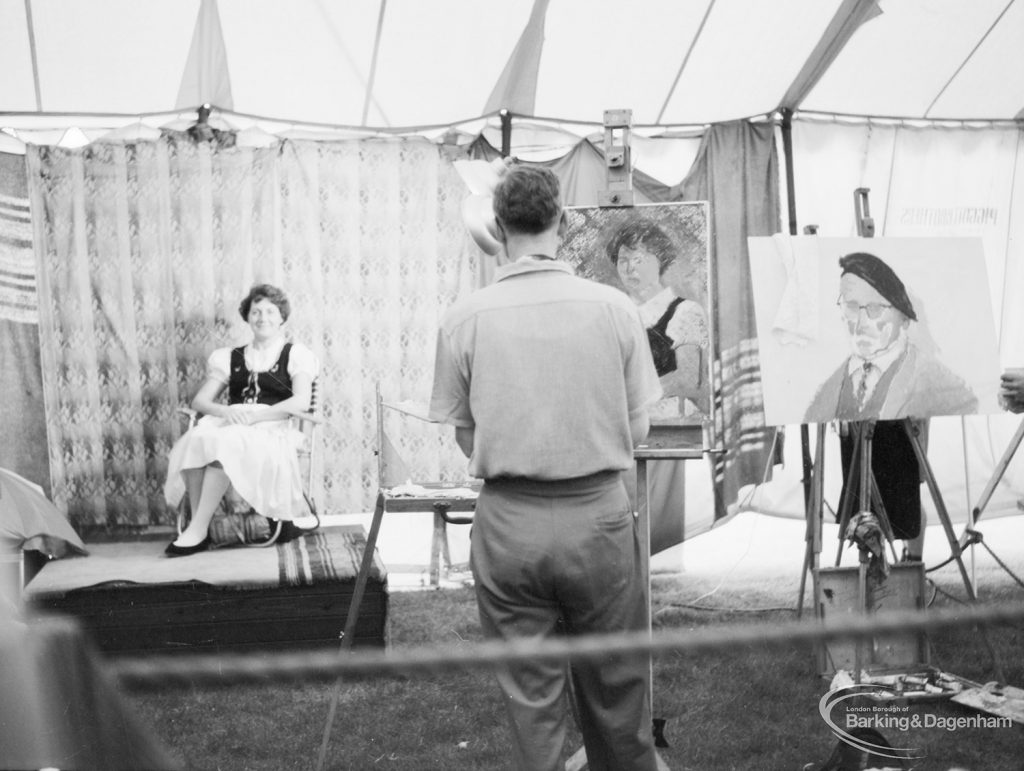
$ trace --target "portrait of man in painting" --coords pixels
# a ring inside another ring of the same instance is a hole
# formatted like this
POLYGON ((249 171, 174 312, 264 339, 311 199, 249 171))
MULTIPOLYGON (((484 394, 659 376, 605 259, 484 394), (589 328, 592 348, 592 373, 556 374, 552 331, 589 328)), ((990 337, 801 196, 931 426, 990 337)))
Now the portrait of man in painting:
POLYGON ((698 422, 709 415, 711 399, 710 376, 711 335, 708 278, 707 206, 701 203, 639 205, 626 208, 579 207, 567 209, 568 227, 560 250, 566 260, 574 265, 578 274, 619 288, 634 300, 644 323, 664 394, 662 401, 652 410, 652 420, 659 422, 698 422))
POLYGON ((981 245, 961 239, 855 239, 810 239, 751 239, 751 262, 767 419, 772 424, 924 418, 995 411, 994 385, 998 380, 998 353, 981 245))
POLYGON ((978 399, 966 382, 935 357, 910 340, 908 328, 919 320, 905 286, 894 270, 877 256, 868 252, 855 252, 839 258, 840 277, 837 304, 851 344, 849 355, 818 389, 802 422, 811 423, 839 420, 891 419, 940 415, 970 414, 977 411, 978 399))

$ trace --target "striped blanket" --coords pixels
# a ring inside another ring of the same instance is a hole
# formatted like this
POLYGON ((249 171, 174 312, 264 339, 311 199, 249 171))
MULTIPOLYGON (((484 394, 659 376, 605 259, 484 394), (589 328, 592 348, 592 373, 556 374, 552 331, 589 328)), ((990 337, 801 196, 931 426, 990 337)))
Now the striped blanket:
MULTIPOLYGON (((59 559, 47 564, 26 588, 27 598, 104 585, 202 583, 234 589, 309 585, 354 580, 358 572, 366 542, 362 526, 331 526, 286 543, 266 548, 235 547, 215 549, 184 558, 167 558, 163 553, 165 541, 148 541, 96 544, 88 544, 89 556, 59 559)), ((370 580, 381 581, 387 576, 379 554, 375 554, 370 580)))
MULTIPOLYGON (((344 533, 334 532, 341 528, 331 528, 302 537, 276 547, 279 572, 279 585, 302 585, 349 580, 358 574, 366 544, 365 536, 360 529, 344 533)), ((376 554, 370 578, 380 580, 383 574, 383 565, 376 554)))

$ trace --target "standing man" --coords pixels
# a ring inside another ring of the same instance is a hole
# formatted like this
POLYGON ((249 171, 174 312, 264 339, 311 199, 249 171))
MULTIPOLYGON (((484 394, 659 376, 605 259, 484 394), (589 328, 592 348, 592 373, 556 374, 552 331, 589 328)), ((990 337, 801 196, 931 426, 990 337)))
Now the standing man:
MULTIPOLYGON (((471 536, 471 561, 482 628, 488 639, 543 639, 560 629, 573 636, 646 630, 646 577, 641 574, 641 546, 622 474, 633 466, 633 447, 649 433, 648 408, 660 398, 661 390, 644 329, 633 301, 619 290, 575 276, 571 267, 555 258, 565 221, 557 176, 544 168, 512 167, 495 189, 493 206, 503 250, 494 283, 455 304, 443 318, 438 338, 430 418, 454 425, 459 446, 468 457, 470 475, 483 479, 471 536)), ((552 771, 561 767, 567 720, 566 697, 569 677, 590 771, 653 771, 657 764, 651 728, 648 657, 609 656, 602 661, 573 664, 517 661, 496 671, 513 732, 516 767, 525 771, 552 771)))

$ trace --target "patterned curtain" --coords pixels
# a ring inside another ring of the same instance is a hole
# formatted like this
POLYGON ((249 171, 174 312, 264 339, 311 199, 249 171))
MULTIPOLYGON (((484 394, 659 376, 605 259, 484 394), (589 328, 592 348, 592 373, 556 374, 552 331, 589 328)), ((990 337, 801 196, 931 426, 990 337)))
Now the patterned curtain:
MULTIPOLYGON (((377 490, 377 420, 374 396, 378 383, 391 400, 427 400, 433 367, 433 337, 439 316, 461 291, 475 286, 478 253, 461 224, 460 205, 466 191, 450 163, 450 151, 423 140, 282 141, 265 148, 235 147, 231 141, 195 142, 185 134, 167 132, 159 141, 94 144, 75 150, 30 145, 27 160, 39 279, 41 360, 54 502, 84 528, 142 528, 171 521, 162 496, 168 450, 182 429, 174 410, 189 401, 204 377, 205 359, 213 348, 246 342, 249 333, 236 308, 254 281, 280 284, 292 298, 291 338, 308 344, 321 359, 320 400, 330 428, 323 432, 321 509, 335 513, 367 511, 377 490)), ((396 441, 417 479, 463 479, 466 463, 443 428, 415 421, 396 441)))

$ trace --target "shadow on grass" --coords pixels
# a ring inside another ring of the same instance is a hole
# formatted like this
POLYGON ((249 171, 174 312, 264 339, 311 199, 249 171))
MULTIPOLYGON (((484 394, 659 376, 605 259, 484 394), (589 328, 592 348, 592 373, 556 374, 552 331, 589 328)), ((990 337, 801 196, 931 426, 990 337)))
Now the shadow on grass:
MULTIPOLYGON (((665 736, 670 746, 659 751, 670 770, 714 771, 718 769, 795 770, 826 760, 837 742, 818 713, 818 702, 829 684, 817 671, 817 654, 810 645, 779 649, 731 648, 704 654, 675 653, 659 656, 654 663, 654 715, 666 720, 665 736)), ((495 771, 509 767, 508 741, 497 689, 488 673, 473 671, 432 677, 371 677, 346 679, 338 687, 338 710, 332 729, 327 769, 392 769, 396 771, 495 771)), ((333 687, 319 684, 182 690, 133 696, 142 714, 187 762, 189 769, 304 771, 316 767, 333 687)), ((790 622, 796 618, 797 591, 791 584, 765 582, 717 586, 683 576, 654 579, 652 600, 656 627, 679 629, 790 622)), ((442 591, 397 593, 390 597, 389 639, 392 647, 436 645, 456 652, 481 640, 471 588, 442 591)), ((1024 769, 1024 729, 1017 725, 1010 728, 917 729, 884 733, 893 746, 919 747, 925 757, 914 769, 945 771, 957 766, 972 771, 1024 769)), ((955 630, 930 639, 931 663, 946 671, 983 683, 993 679, 992 661, 978 631, 955 630)), ((1024 685, 1023 633, 1019 627, 1000 626, 987 632, 1009 684, 1024 685)), ((938 578, 934 606, 955 605, 964 592, 957 579, 938 578)), ((912 711, 946 717, 978 714, 945 700, 910 707, 912 711)), ((981 602, 1021 602, 1020 587, 1004 585, 987 590, 981 602)), ((571 729, 567 757, 581 744, 577 733, 571 729)), ((815 623, 809 605, 803 614, 807 623, 815 623)))

